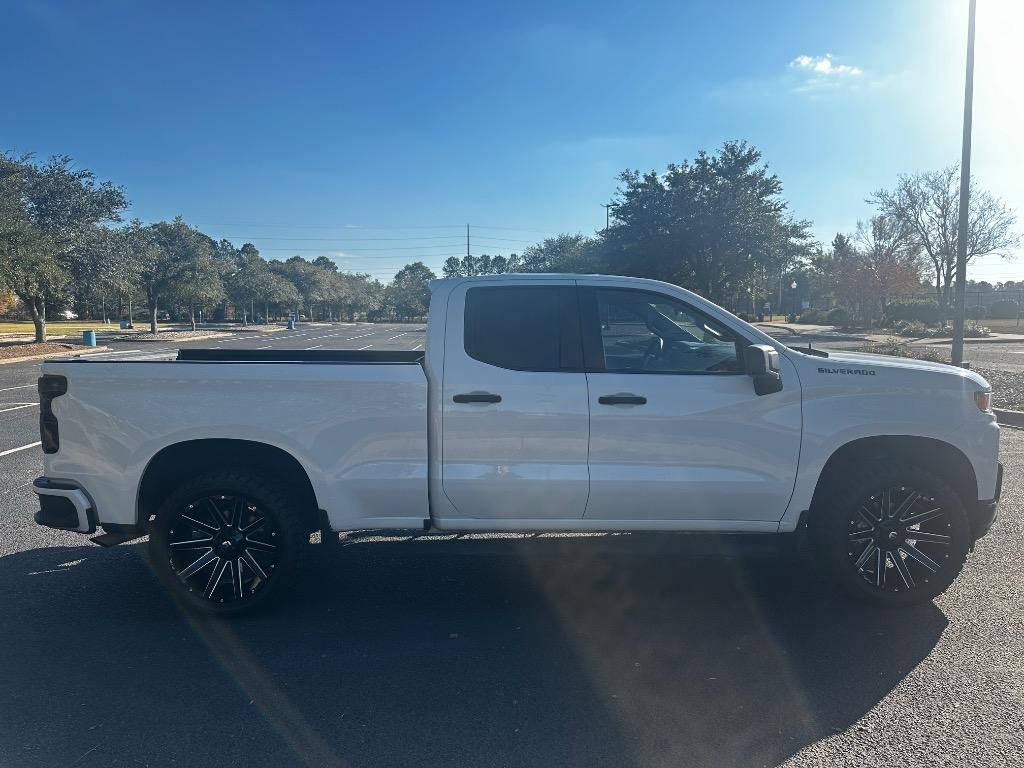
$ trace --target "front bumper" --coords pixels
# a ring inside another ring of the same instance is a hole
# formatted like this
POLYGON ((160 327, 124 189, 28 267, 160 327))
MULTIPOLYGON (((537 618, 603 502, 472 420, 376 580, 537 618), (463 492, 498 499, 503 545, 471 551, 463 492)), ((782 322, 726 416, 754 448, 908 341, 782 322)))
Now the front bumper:
POLYGON ((974 540, 980 539, 987 534, 997 518, 998 510, 998 502, 1001 495, 1003 476, 1003 465, 999 462, 997 473, 997 479, 994 499, 977 501, 969 510, 970 523, 974 540))
POLYGON ((96 531, 96 513, 91 501, 83 489, 71 483, 51 480, 45 476, 35 479, 32 490, 39 496, 40 508, 34 515, 35 523, 56 529, 91 534, 96 531))

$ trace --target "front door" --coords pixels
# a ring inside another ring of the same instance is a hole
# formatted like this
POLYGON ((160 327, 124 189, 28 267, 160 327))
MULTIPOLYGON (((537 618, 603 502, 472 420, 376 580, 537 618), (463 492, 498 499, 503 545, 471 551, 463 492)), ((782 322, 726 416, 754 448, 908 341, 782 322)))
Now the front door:
POLYGON ((794 487, 799 455, 801 430, 800 389, 794 372, 783 360, 783 391, 757 397, 750 378, 743 373, 740 353, 747 342, 736 333, 678 298, 649 291, 622 288, 580 287, 580 296, 591 415, 590 464, 591 489, 585 515, 586 519, 708 521, 709 529, 724 521, 778 521, 784 514, 794 487))
POLYGON ((488 285, 485 281, 465 284, 451 293, 446 319, 442 404, 442 490, 454 509, 441 515, 474 519, 578 519, 583 516, 589 488, 587 457, 589 432, 587 384, 583 368, 576 289, 573 280, 550 279, 488 285))

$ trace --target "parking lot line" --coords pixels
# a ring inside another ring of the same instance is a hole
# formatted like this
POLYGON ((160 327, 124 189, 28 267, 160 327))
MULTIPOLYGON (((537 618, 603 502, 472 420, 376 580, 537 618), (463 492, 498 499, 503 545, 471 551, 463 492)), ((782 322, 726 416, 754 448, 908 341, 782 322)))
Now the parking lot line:
POLYGON ((38 407, 38 403, 28 403, 24 404, 18 404, 11 407, 0 409, 0 413, 3 413, 16 410, 32 407, 38 407))
POLYGON ((33 443, 19 447, 5 450, 0 452, 0 457, 2 457, 25 450, 33 448, 41 445, 41 440, 33 443))
POLYGON ((34 388, 38 385, 34 383, 32 384, 21 385, 10 387, 0 388, 0 392, 5 391, 9 391, 17 389, 26 388, 34 388))

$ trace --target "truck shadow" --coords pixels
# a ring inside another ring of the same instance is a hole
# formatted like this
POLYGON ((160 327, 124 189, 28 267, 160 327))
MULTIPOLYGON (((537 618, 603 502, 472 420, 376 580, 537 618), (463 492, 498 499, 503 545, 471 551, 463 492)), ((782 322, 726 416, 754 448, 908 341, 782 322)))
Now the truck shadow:
POLYGON ((13 765, 80 765, 410 766, 569 765, 761 766, 777 764, 805 746, 851 726, 930 653, 947 624, 934 605, 897 612, 877 611, 835 597, 802 565, 741 550, 718 538, 617 536, 480 538, 355 536, 339 547, 313 547, 297 595, 263 614, 225 622, 184 617, 161 592, 136 546, 105 551, 92 547, 52 547, 0 557, 0 666, 7 695, 0 698, 0 753, 13 765))

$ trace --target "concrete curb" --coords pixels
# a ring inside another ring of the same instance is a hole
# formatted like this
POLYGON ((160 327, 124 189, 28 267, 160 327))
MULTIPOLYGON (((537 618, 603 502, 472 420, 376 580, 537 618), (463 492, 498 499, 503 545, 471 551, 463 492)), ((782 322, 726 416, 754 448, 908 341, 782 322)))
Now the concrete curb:
POLYGON ((99 346, 95 347, 90 347, 86 350, 81 351, 71 350, 12 358, 8 358, 0 359, 0 365, 59 357, 77 357, 92 354, 98 352, 110 351, 110 348, 105 346, 99 346))
POLYGON ((1024 412, 1020 411, 995 408, 993 410, 996 415, 999 424, 1004 425, 1020 427, 1024 427, 1024 412))

